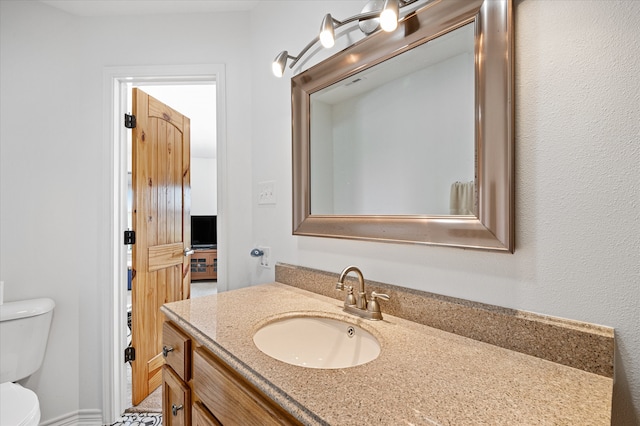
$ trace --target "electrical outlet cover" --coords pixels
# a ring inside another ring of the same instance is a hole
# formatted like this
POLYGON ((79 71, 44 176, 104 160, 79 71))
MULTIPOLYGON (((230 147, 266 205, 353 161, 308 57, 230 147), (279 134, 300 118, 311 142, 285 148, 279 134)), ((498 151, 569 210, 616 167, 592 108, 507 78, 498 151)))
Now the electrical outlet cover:
POLYGON ((265 268, 270 268, 271 263, 270 262, 270 247, 259 247, 259 249, 263 251, 263 254, 260 259, 260 266, 264 267, 265 268))

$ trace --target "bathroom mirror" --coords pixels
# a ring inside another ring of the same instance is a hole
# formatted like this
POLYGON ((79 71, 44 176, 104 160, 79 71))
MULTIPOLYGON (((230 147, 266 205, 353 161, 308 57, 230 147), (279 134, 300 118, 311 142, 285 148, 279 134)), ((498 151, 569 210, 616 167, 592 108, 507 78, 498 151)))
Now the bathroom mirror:
POLYGON ((391 33, 378 32, 292 78, 293 172, 293 234, 299 235, 452 246, 514 252, 513 123, 512 5, 510 0, 432 1, 402 19, 397 30, 391 33))
POLYGON ((474 136, 474 25, 470 23, 358 73, 354 77, 339 81, 310 95, 310 190, 312 215, 470 215, 474 214, 475 149, 474 136))

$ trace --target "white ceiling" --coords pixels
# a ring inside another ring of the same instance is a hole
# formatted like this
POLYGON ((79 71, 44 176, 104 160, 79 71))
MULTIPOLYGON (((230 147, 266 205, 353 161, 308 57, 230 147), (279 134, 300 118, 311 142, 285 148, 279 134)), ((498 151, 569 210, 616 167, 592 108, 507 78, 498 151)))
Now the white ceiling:
POLYGON ((259 0, 40 0, 41 2, 74 15, 83 16, 104 16, 127 15, 193 13, 203 13, 245 11, 253 9, 259 0))

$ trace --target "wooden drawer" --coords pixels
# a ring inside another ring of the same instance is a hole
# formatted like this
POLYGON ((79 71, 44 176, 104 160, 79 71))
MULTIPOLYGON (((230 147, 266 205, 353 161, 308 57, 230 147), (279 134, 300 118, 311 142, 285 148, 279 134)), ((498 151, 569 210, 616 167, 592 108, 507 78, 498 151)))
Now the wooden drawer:
POLYGON ((190 381, 191 375, 191 342, 190 338, 170 322, 165 321, 163 325, 163 353, 166 363, 177 373, 180 378, 186 382, 190 381))
POLYGON ((265 395, 236 372, 228 367, 216 356, 201 348, 196 348, 193 353, 193 391, 210 412, 224 425, 259 425, 263 426, 274 425, 302 425, 281 407, 273 402, 265 395))
POLYGON ((193 405, 192 416, 193 421, 192 426, 223 426, 206 408, 203 404, 199 402, 195 402, 193 405))
POLYGON ((176 373, 168 366, 164 364, 162 373, 163 379, 163 426, 191 426, 191 391, 188 385, 178 377, 176 373))

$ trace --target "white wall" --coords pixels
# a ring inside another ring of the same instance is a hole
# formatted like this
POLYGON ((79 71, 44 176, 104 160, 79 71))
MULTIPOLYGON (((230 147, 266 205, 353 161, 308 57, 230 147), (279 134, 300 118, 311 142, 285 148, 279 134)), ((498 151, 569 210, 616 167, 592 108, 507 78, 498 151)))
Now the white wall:
MULTIPOLYGON (((89 18, 72 16, 35 1, 4 1, 0 1, 0 90, 1 96, 0 129, 1 174, 0 187, 0 276, 5 280, 5 301, 41 296, 51 296, 57 303, 51 334, 43 367, 26 385, 40 394, 43 422, 75 415, 87 419, 101 418, 102 398, 101 316, 103 288, 113 285, 107 280, 110 258, 110 146, 105 146, 104 110, 109 100, 103 98, 104 67, 146 65, 225 64, 226 72, 228 161, 232 164, 247 164, 251 150, 251 136, 249 36, 246 29, 247 13, 89 18)), ((251 248, 251 169, 246 167, 229 167, 227 178, 230 191, 224 202, 233 215, 229 215, 229 282, 238 287, 250 281, 248 252, 251 248)))
MULTIPOLYGON (((639 91, 640 59, 640 2, 627 1, 548 1, 516 0, 516 253, 511 255, 459 249, 387 244, 291 236, 291 189, 290 70, 282 80, 271 77, 269 63, 284 48, 294 55, 315 35, 322 16, 329 11, 337 20, 358 13, 363 2, 262 2, 253 13, 253 161, 254 183, 274 179, 283 195, 272 208, 254 208, 254 238, 272 247, 272 259, 337 272, 351 263, 361 266, 366 278, 477 301, 610 326, 616 328, 617 350, 615 412, 628 424, 636 424, 640 407, 640 171, 640 96, 639 91)), ((272 280, 272 275, 256 268, 253 274, 257 283, 272 280)))
POLYGON ((191 157, 191 215, 217 215, 217 171, 216 158, 199 158, 191 157))
MULTIPOLYGON (((96 205, 99 193, 93 189, 98 184, 96 147, 80 135, 77 117, 82 114, 81 93, 77 90, 79 61, 74 33, 77 27, 74 18, 61 13, 56 13, 34 2, 4 2, 0 3, 0 106, 0 229, 0 273, 5 283, 5 301, 46 296, 57 302, 43 368, 25 384, 41 393, 43 420, 79 409, 81 401, 90 407, 98 406, 99 389, 94 387, 80 393, 81 364, 84 356, 99 358, 99 354, 95 349, 98 339, 88 339, 84 350, 80 351, 79 323, 86 311, 80 301, 98 293, 96 279, 97 245, 96 205), (73 161, 84 157, 89 161, 73 161)), ((98 328, 99 318, 86 315, 87 327, 98 328)), ((97 300, 94 296, 91 309, 97 310, 97 300)))

